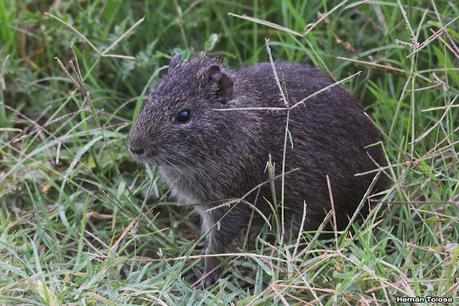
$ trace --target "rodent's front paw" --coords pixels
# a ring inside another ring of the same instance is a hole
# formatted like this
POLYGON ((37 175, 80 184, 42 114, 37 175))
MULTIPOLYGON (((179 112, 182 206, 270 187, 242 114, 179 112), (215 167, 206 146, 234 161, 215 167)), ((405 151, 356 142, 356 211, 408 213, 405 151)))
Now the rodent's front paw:
POLYGON ((207 288, 213 284, 218 280, 222 270, 221 265, 217 258, 213 257, 207 257, 205 260, 205 265, 204 272, 195 288, 202 289, 200 290, 207 288))
POLYGON ((201 278, 201 280, 197 283, 196 288, 199 290, 203 290, 210 287, 212 285, 219 279, 220 272, 218 268, 216 271, 214 271, 209 274, 204 274, 201 278))

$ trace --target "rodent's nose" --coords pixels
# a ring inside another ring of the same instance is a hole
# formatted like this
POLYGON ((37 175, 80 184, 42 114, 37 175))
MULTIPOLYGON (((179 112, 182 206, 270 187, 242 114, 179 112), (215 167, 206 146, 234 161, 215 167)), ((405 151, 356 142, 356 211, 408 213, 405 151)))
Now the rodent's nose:
POLYGON ((130 147, 128 148, 130 152, 134 155, 138 156, 143 155, 144 151, 144 149, 140 148, 134 148, 130 147))

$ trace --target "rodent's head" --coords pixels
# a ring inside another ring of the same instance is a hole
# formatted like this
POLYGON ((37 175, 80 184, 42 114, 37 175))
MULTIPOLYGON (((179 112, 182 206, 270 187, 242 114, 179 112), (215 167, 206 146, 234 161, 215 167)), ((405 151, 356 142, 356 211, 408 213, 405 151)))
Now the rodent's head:
POLYGON ((225 70, 220 63, 213 59, 205 57, 184 63, 179 55, 175 55, 171 60, 167 74, 153 90, 138 117, 128 137, 128 144, 129 150, 135 158, 141 161, 163 165, 178 166, 185 165, 189 166, 209 158, 225 149, 225 142, 230 141, 232 130, 232 117, 231 112, 216 111, 216 109, 226 108, 231 101, 233 94, 233 84, 231 73, 225 70))

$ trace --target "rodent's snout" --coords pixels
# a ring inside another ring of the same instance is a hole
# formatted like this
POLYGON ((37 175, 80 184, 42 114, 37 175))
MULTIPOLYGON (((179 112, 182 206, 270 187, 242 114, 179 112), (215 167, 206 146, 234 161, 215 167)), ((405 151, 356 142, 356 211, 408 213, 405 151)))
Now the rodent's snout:
POLYGON ((134 148, 130 146, 128 146, 128 150, 134 155, 136 156, 140 156, 144 154, 144 149, 142 148, 134 148))
POLYGON ((140 137, 136 136, 135 133, 131 132, 128 137, 128 149, 131 154, 137 159, 142 158, 145 153, 145 144, 140 137))

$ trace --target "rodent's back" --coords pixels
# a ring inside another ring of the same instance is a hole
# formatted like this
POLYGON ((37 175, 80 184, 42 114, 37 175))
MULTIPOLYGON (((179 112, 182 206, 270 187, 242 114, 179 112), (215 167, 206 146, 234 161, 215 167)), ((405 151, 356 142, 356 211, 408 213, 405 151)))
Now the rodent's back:
MULTIPOLYGON (((289 126, 292 143, 287 142, 286 170, 299 169, 286 176, 285 191, 287 204, 302 210, 303 200, 310 206, 311 215, 323 215, 323 210, 330 206, 326 176, 329 175, 335 205, 342 214, 345 222, 345 212, 351 212, 361 200, 374 175, 356 176, 355 174, 368 171, 378 167, 372 160, 381 165, 385 164, 380 146, 366 147, 380 141, 379 135, 359 104, 345 89, 337 84, 310 98, 290 111, 289 126)), ((271 64, 265 63, 252 66, 238 71, 235 78, 235 96, 241 95, 247 98, 237 100, 241 104, 233 107, 285 107, 274 77, 271 64)), ((275 63, 276 70, 290 106, 334 83, 333 79, 321 70, 305 65, 285 63, 275 63)), ((281 169, 284 145, 284 137, 286 122, 286 111, 255 111, 259 117, 260 127, 263 131, 262 147, 267 151, 258 152, 260 159, 267 160, 269 153, 277 166, 278 175, 281 169)))

